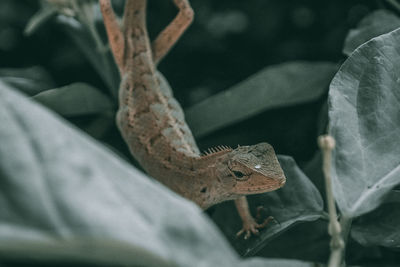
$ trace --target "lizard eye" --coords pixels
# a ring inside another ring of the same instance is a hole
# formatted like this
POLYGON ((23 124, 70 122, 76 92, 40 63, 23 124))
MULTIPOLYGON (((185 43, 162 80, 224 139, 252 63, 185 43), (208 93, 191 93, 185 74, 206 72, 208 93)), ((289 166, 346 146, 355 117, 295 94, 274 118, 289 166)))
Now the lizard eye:
POLYGON ((232 171, 234 175, 238 178, 243 178, 244 176, 244 174, 242 172, 238 171, 232 171))
POLYGON ((242 181, 247 180, 250 176, 250 174, 247 174, 241 171, 232 169, 229 165, 228 168, 230 172, 232 175, 233 176, 238 180, 242 181))
POLYGON ((233 173, 237 178, 241 178, 245 175, 241 172, 237 171, 233 171, 233 173))

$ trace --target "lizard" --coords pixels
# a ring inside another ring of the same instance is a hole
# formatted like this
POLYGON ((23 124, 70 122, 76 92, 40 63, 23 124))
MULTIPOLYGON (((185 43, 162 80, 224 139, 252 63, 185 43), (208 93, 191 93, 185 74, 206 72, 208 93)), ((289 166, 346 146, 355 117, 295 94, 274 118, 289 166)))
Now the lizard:
POLYGON ((259 229, 265 227, 269 218, 259 225, 250 213, 246 195, 262 193, 275 190, 283 186, 286 179, 271 145, 264 143, 248 146, 239 146, 235 149, 225 146, 211 148, 202 155, 185 120, 182 108, 174 97, 167 81, 157 70, 157 66, 192 22, 195 15, 188 0, 172 0, 178 11, 176 16, 154 40, 150 43, 146 22, 146 10, 147 0, 126 0, 122 21, 117 17, 109 0, 99 0, 109 44, 121 77, 119 92, 119 106, 116 117, 116 124, 132 155, 147 173, 180 195, 194 202, 204 210, 218 203, 229 200, 234 200, 243 225, 237 236, 244 234, 245 239, 259 233, 259 229))

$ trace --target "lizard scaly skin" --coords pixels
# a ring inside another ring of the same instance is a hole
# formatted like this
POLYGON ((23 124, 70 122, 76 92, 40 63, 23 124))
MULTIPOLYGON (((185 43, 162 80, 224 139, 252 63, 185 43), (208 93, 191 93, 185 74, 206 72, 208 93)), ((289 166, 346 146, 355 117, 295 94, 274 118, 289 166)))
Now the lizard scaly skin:
POLYGON ((256 223, 250 213, 245 195, 261 193, 278 189, 285 184, 285 177, 272 147, 266 143, 249 146, 243 146, 233 149, 223 146, 211 149, 205 155, 201 155, 190 130, 185 121, 183 112, 179 104, 175 99, 167 82, 156 69, 157 64, 171 48, 190 24, 193 18, 193 12, 187 0, 173 0, 179 11, 178 15, 150 45, 145 20, 146 0, 126 0, 122 26, 118 21, 111 6, 110 0, 100 0, 101 9, 111 48, 122 78, 119 90, 119 108, 116 119, 118 127, 132 154, 146 172, 179 194, 193 201, 204 209, 223 201, 235 199, 239 214, 243 221, 244 227, 240 233, 246 232, 245 237, 249 237, 251 232, 256 234, 262 225, 256 223))

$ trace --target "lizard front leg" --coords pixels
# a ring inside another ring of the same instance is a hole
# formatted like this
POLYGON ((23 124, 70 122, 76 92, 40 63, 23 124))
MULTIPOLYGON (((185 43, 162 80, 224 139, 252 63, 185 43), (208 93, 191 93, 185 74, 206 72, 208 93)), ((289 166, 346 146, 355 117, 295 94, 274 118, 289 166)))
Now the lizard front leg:
POLYGON ((179 12, 172 22, 160 33, 152 43, 153 60, 156 66, 161 60, 169 51, 192 22, 194 17, 194 13, 190 5, 188 0, 173 0, 174 4, 179 8, 179 12))
POLYGON ((251 214, 249 209, 248 202, 245 196, 244 196, 235 200, 235 204, 243 223, 243 227, 242 228, 236 235, 238 237, 243 234, 245 234, 243 239, 248 239, 251 235, 252 234, 256 235, 260 234, 258 229, 264 228, 273 218, 271 216, 265 219, 263 223, 260 224, 256 222, 256 221, 251 214))

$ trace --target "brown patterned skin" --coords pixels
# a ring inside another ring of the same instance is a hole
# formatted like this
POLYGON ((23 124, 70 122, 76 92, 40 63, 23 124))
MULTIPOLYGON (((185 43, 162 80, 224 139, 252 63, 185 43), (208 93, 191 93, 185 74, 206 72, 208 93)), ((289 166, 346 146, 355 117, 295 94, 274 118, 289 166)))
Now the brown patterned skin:
POLYGON ((179 194, 193 201, 204 209, 223 201, 234 199, 244 226, 240 233, 245 233, 245 237, 249 237, 251 233, 258 233, 257 229, 265 226, 256 223, 250 213, 245 195, 261 193, 278 189, 285 184, 285 177, 272 147, 266 143, 249 146, 242 146, 235 149, 220 147, 212 149, 205 155, 201 155, 191 132, 184 119, 184 114, 179 104, 175 99, 168 83, 156 69, 156 65, 166 54, 193 20, 193 12, 187 0, 173 0, 179 11, 178 15, 150 45, 145 20, 146 0, 127 0, 122 25, 120 25, 113 11, 109 0, 100 0, 101 9, 111 48, 122 78, 119 91, 119 108, 116 119, 118 127, 132 154, 145 170, 149 174, 179 194))

